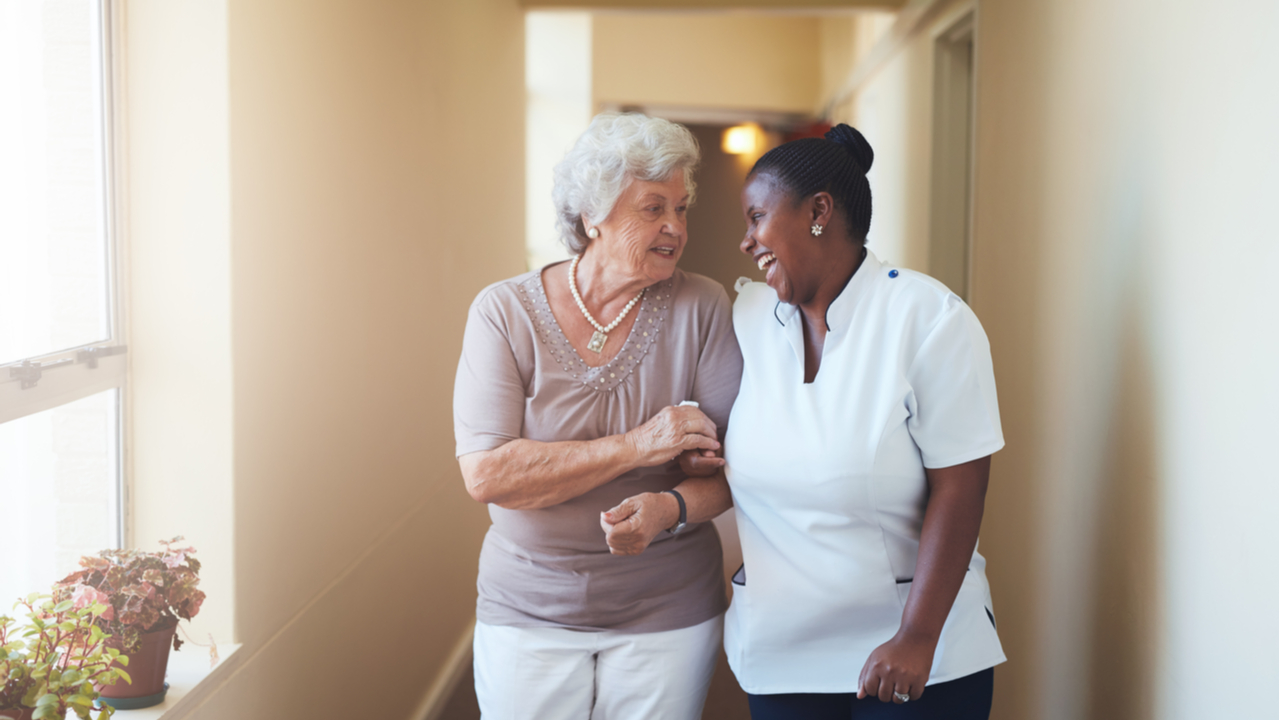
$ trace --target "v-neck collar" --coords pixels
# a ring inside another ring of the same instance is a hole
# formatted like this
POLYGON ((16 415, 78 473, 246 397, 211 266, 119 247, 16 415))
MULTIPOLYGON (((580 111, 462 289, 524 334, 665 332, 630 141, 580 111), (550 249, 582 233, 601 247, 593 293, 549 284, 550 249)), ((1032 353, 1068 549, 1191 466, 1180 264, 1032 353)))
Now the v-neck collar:
MULTIPOLYGON (((828 332, 824 345, 823 357, 828 356, 828 348, 841 340, 851 324, 860 300, 868 294, 882 266, 875 254, 867 248, 865 258, 843 289, 828 308, 826 316, 828 332)), ((782 324, 784 334, 795 355, 803 372, 805 364, 805 348, 799 307, 778 301, 773 315, 782 324)), ((817 383, 818 377, 811 383, 805 383, 810 386, 817 383)), ((819 369, 818 378, 822 375, 819 369)))
POLYGON ((848 329, 860 300, 868 293, 881 267, 880 260, 867 248, 866 255, 858 269, 842 291, 828 308, 827 315, 828 335, 839 335, 848 329))
MULTIPOLYGON (((828 334, 842 332, 850 323, 860 299, 866 295, 883 265, 871 250, 867 248, 865 258, 841 292, 827 309, 828 334)), ((779 300, 775 308, 774 316, 782 326, 787 327, 798 321, 801 310, 798 306, 785 303, 779 300)))

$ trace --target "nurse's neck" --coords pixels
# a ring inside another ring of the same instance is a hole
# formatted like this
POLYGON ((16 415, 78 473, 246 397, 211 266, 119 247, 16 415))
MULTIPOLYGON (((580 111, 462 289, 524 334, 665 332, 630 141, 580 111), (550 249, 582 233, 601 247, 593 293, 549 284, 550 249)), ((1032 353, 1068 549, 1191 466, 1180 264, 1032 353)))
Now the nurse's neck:
POLYGON ((839 242, 830 242, 824 249, 816 289, 810 299, 799 304, 802 317, 802 331, 805 348, 805 384, 813 383, 820 367, 826 334, 831 330, 827 318, 830 306, 841 294, 861 265, 866 255, 865 244, 847 241, 842 234, 832 238, 839 238, 839 242))
POLYGON ((829 308, 842 293, 850 280, 860 267, 866 255, 865 245, 841 239, 837 242, 832 242, 822 255, 818 279, 815 290, 808 300, 800 303, 799 307, 804 316, 805 324, 812 327, 824 336, 830 329, 827 319, 829 308))

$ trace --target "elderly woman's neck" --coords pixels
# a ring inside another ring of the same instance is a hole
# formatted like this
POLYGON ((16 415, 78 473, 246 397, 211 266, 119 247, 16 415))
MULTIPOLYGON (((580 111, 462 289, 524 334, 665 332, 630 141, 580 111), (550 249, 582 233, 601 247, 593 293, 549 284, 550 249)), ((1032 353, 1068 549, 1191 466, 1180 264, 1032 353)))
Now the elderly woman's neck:
POLYGON ((589 250, 582 256, 577 269, 577 285, 583 299, 589 306, 606 307, 620 302, 624 304, 632 299, 642 290, 652 284, 652 280, 636 272, 627 264, 589 250))

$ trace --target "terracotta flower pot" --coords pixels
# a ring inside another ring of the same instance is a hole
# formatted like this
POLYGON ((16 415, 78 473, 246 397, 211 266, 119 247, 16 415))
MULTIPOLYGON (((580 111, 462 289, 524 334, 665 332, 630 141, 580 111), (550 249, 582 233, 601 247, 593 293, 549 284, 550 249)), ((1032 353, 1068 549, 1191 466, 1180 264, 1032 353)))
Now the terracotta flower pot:
POLYGON ((34 711, 34 708, 16 708, 12 709, 0 709, 0 720, 32 720, 34 711))
POLYGON ((157 704, 163 701, 166 686, 164 681, 176 626, 145 632, 141 637, 141 648, 135 653, 129 655, 129 664, 124 668, 132 680, 132 685, 121 679, 111 685, 104 685, 99 688, 102 698, 110 704, 120 707, 120 704, 108 702, 113 699, 155 699, 147 705, 127 703, 133 708, 157 704))

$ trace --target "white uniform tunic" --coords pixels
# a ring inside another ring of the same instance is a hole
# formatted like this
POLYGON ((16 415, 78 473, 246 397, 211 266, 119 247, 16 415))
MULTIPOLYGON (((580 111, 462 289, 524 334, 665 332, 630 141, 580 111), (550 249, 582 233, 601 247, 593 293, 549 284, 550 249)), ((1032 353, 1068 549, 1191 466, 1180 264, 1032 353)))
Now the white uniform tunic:
MULTIPOLYGON (((781 302, 766 284, 740 281, 733 323, 745 360, 741 387, 730 417, 726 442, 727 469, 743 551, 744 570, 737 575, 725 626, 728 661, 743 688, 751 694, 856 692, 859 674, 870 653, 897 633, 914 574, 927 496, 925 468, 950 467, 992 454, 1003 446, 989 345, 978 320, 963 301, 929 276, 884 265, 871 252, 828 311, 828 332, 816 381, 804 385, 804 347, 799 309, 781 302)), ((950 681, 993 666, 1006 660, 997 636, 983 557, 975 551, 938 643, 929 684, 950 681)))

